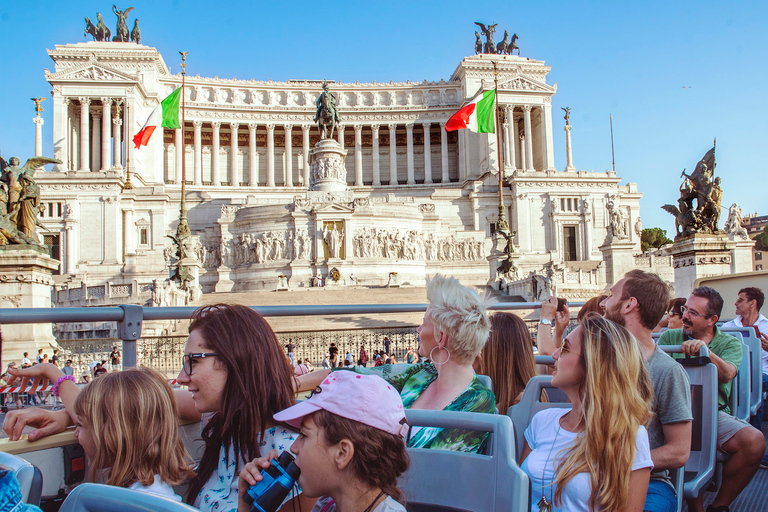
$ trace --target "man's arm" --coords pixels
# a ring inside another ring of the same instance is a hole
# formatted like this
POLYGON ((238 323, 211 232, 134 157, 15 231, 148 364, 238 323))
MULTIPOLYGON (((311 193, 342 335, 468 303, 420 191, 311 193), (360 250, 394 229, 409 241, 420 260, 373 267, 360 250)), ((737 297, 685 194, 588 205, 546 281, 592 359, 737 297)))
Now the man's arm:
POLYGON ((690 453, 692 430, 692 421, 683 421, 679 422, 662 425, 662 429, 666 443, 656 448, 651 451, 651 457, 654 465, 654 469, 672 469, 682 467, 688 460, 690 453))
MULTIPOLYGON (((709 355, 711 362, 717 367, 718 383, 729 383, 737 374, 738 369, 735 360, 730 360, 726 361, 717 354, 710 350, 709 355)), ((685 341, 681 344, 683 353, 690 356, 698 356, 699 350, 707 344, 701 340, 695 339, 685 341)), ((739 356, 742 348, 738 345, 739 356)), ((740 357, 738 362, 740 363, 740 357)), ((731 351, 730 347, 728 350, 731 351)))

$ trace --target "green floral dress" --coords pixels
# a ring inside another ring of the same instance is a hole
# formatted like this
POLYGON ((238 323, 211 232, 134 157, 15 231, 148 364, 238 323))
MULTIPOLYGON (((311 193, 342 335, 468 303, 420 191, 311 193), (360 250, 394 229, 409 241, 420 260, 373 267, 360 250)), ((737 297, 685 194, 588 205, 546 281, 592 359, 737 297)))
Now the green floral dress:
MULTIPOLYGON (((437 378, 437 369, 433 363, 421 363, 417 364, 389 364, 372 368, 356 366, 350 370, 356 373, 381 376, 398 390, 406 409, 410 408, 423 391, 437 378)), ((434 427, 422 427, 409 439, 408 447, 427 448, 480 453, 484 448, 489 433, 454 429, 446 429, 434 427)), ((476 375, 468 387, 443 410, 450 411, 495 413, 495 397, 492 391, 481 383, 476 375)))

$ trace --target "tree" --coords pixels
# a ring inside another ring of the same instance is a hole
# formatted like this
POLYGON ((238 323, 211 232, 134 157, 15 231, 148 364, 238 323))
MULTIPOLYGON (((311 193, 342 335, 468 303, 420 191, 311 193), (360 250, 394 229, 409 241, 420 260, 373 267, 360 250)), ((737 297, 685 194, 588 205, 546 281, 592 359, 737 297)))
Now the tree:
POLYGON ((667 237, 666 230, 656 227, 643 229, 641 237, 641 248, 643 252, 647 251, 650 248, 659 248, 664 245, 673 242, 667 237))
POLYGON ((768 251, 768 225, 766 225, 761 233, 757 235, 754 239, 756 242, 755 249, 761 251, 768 251))

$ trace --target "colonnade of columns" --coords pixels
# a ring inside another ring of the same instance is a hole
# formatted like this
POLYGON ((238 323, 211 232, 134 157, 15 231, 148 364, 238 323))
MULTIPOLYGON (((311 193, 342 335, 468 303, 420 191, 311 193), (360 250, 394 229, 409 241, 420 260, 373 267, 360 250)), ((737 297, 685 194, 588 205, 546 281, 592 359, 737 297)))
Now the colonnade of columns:
MULTIPOLYGON (((237 156, 239 148, 238 138, 240 122, 229 122, 192 120, 194 155, 192 179, 193 185, 203 185, 203 143, 202 130, 204 124, 211 126, 211 186, 219 186, 226 182, 231 186, 257 186, 259 182, 259 155, 256 144, 256 130, 260 126, 266 129, 266 187, 276 187, 276 161, 275 130, 279 127, 274 123, 261 124, 248 122, 248 172, 243 174, 243 183, 239 179, 241 172, 237 156), (222 124, 230 133, 230 157, 228 170, 222 170, 220 160, 220 143, 222 124), (222 171, 228 172, 228 176, 222 177, 222 171)), ((431 184, 438 180, 443 183, 450 182, 448 136, 445 128, 445 121, 420 123, 423 129, 424 183, 431 184), (439 125, 441 136, 440 145, 441 175, 433 176, 431 133, 432 124, 439 125)), ((372 136, 372 186, 382 185, 379 137, 381 125, 377 124, 368 125, 354 124, 354 169, 347 170, 354 173, 354 186, 363 186, 363 129, 370 128, 372 136)), ((406 181, 402 184, 398 179, 397 142, 396 133, 403 125, 392 123, 385 126, 389 129, 389 172, 388 185, 415 184, 415 162, 414 123, 405 124, 406 134, 406 181)), ((293 143, 292 136, 295 124, 283 124, 285 159, 283 169, 285 174, 283 186, 294 187, 293 156, 293 143)), ((310 133, 314 125, 301 124, 302 144, 300 153, 303 183, 309 185, 309 165, 310 133)), ((176 150, 174 165, 169 177, 170 182, 179 183, 181 178, 181 151, 176 150)), ((174 143, 176 148, 184 147, 184 137, 181 128, 174 132, 174 143)), ((337 128, 336 136, 343 148, 345 125, 337 128)))
POLYGON ((551 122, 551 105, 546 104, 541 106, 523 105, 502 105, 505 115, 505 124, 503 133, 504 159, 506 166, 514 170, 523 170, 527 171, 540 170, 554 170, 551 122), (533 110, 538 110, 540 121, 540 134, 533 133, 532 114, 533 110), (539 169, 535 169, 534 150, 534 136, 540 141, 540 149, 539 153, 540 161, 539 169), (522 109, 523 130, 521 131, 515 114, 522 109))
POLYGON ((122 136, 123 98, 101 97, 97 98, 85 97, 64 97, 56 98, 60 103, 56 109, 64 115, 55 116, 54 121, 54 157, 62 161, 61 165, 55 166, 58 171, 74 170, 79 171, 105 171, 111 169, 122 168, 122 136))

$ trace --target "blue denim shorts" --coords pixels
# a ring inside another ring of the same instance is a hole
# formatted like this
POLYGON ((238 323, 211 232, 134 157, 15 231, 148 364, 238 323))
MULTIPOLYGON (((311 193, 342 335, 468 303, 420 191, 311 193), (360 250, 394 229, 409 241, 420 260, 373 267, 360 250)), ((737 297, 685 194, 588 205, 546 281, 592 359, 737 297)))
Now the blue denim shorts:
POLYGON ((676 512, 677 506, 677 498, 674 488, 666 482, 655 480, 650 480, 648 491, 644 507, 644 512, 676 512))

